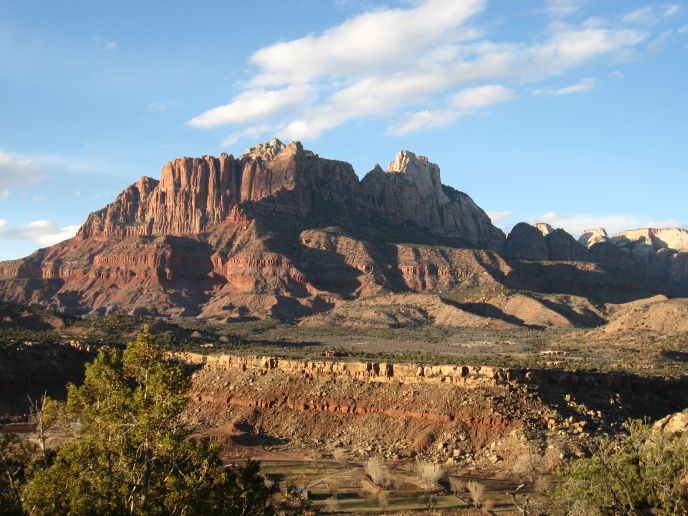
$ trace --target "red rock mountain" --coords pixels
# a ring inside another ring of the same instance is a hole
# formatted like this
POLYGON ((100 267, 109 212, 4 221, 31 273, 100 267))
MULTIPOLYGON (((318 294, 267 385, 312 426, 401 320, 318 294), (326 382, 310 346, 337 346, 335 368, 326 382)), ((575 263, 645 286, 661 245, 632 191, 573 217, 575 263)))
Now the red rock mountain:
MULTIPOLYGON (((445 296, 455 291, 494 291, 505 287, 532 292, 573 294, 604 300, 626 299, 661 293, 685 292, 688 281, 687 254, 677 250, 669 254, 658 248, 662 258, 647 259, 638 251, 630 253, 617 242, 598 242, 588 250, 564 231, 543 225, 518 224, 507 239, 470 197, 442 184, 439 167, 426 159, 402 150, 385 172, 378 166, 359 181, 350 164, 322 158, 295 142, 287 146, 276 140, 251 148, 238 158, 228 155, 176 159, 163 167, 159 181, 146 176, 127 188, 110 205, 89 215, 76 237, 19 260, 0 263, 0 300, 23 304, 36 303, 69 313, 141 313, 157 315, 189 315, 220 318, 268 315, 291 319, 328 310, 339 304, 386 293, 430 291, 445 296)), ((499 310, 484 303, 462 304, 459 309, 500 316, 499 310)))
POLYGON ((236 316, 261 313, 289 317, 326 309, 341 300, 394 289, 425 290, 481 282, 510 273, 509 267, 495 251, 501 250, 506 237, 468 196, 441 184, 438 166, 409 152, 401 152, 386 173, 378 167, 359 182, 350 164, 321 158, 295 142, 287 146, 276 140, 252 148, 238 158, 224 154, 219 157, 181 158, 164 165, 159 181, 146 176, 124 190, 111 205, 89 215, 76 237, 22 259, 0 264, 0 298, 17 303, 40 303, 64 311, 80 313, 131 312, 173 315, 236 316), (445 244, 447 248, 420 247, 416 244, 445 244))

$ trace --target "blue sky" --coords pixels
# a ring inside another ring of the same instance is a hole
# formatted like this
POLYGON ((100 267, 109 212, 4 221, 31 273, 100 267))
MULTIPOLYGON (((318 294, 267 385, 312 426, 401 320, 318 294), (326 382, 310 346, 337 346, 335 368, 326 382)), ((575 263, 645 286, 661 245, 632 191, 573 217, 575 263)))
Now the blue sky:
POLYGON ((587 226, 605 226, 611 232, 639 226, 685 226, 688 222, 688 93, 688 2, 561 0, 508 1, 504 0, 388 0, 296 0, 237 2, 194 2, 193 8, 176 2, 113 1, 3 2, 0 16, 0 259, 17 258, 72 234, 90 211, 100 208, 143 174, 157 178, 164 163, 176 157, 229 152, 239 156, 247 146, 277 136, 286 141, 297 139, 322 156, 350 161, 361 177, 378 162, 385 166, 401 148, 425 155, 441 166, 443 182, 470 194, 505 229, 520 221, 545 221, 576 234, 587 226))

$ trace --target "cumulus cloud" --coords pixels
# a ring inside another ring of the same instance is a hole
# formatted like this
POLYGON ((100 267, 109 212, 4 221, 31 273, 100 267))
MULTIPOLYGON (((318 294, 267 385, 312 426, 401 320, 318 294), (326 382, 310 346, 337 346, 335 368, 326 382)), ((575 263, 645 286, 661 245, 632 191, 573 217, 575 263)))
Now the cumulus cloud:
POLYGON ((8 226, 6 220, 0 218, 0 240, 27 240, 43 246, 49 246, 70 238, 76 235, 79 225, 70 225, 62 227, 48 220, 39 220, 31 222, 26 225, 12 228, 8 226))
POLYGON ((626 230, 650 227, 659 228, 677 227, 688 228, 688 224, 677 220, 655 220, 636 215, 622 214, 603 215, 587 214, 565 214, 554 212, 549 212, 542 215, 536 220, 528 221, 532 224, 542 222, 547 223, 556 228, 562 228, 574 236, 577 237, 588 229, 605 228, 610 235, 626 230))
POLYGON ((329 29, 316 36, 308 36, 266 47, 257 51, 251 58, 251 63, 256 65, 262 70, 251 82, 260 85, 275 85, 307 82, 318 76, 340 76, 360 73, 362 69, 375 70, 396 66, 401 62, 414 61, 419 55, 442 44, 468 39, 476 35, 474 30, 466 28, 460 30, 469 19, 482 11, 486 4, 486 0, 464 0, 460 2, 447 2, 443 0, 423 0, 408 8, 390 8, 364 13, 347 20, 340 25, 329 29))
MULTIPOLYGON (((641 16, 633 14, 572 24, 562 18, 553 21, 545 16, 545 28, 524 41, 492 41, 477 17, 487 13, 487 0, 464 0, 458 3, 439 0, 409 0, 396 7, 375 8, 352 17, 324 31, 270 45, 257 50, 250 58, 251 74, 228 103, 207 110, 188 121, 190 127, 205 128, 232 125, 238 127, 222 143, 230 145, 257 132, 256 128, 270 127, 274 134, 285 139, 311 139, 351 121, 374 118, 392 120, 387 132, 401 135, 416 130, 448 125, 463 116, 498 103, 513 100, 518 87, 568 75, 575 68, 598 62, 602 59, 624 56, 650 38, 650 33, 635 22, 641 16)), ((566 16, 584 8, 584 1, 548 0, 545 4, 549 15, 566 16)), ((588 91, 595 85, 591 82, 581 82, 553 92, 560 95, 588 91)), ((670 4, 657 7, 657 12, 670 16, 670 4)))

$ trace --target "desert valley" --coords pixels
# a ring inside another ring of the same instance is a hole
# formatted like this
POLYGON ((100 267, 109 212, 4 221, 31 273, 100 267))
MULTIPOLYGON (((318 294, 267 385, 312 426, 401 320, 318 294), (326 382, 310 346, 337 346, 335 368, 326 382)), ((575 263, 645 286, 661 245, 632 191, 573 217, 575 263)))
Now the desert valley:
POLYGON ((688 516, 688 96, 688 2, 683 0, 595 2, 583 0, 305 0, 93 2, 0 2, 0 516, 208 516, 427 515, 688 516))

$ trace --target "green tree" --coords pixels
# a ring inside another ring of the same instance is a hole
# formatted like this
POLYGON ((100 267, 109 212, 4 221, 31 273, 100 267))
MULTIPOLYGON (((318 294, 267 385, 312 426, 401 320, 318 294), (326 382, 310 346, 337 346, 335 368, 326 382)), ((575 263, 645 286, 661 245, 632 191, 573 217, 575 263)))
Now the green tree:
POLYGON ((654 430, 650 426, 639 421, 632 421, 626 424, 627 435, 620 440, 604 439, 592 457, 576 460, 561 475, 561 481, 552 493, 553 506, 559 513, 592 515, 685 514, 688 510, 688 433, 670 433, 654 430))
POLYGON ((122 353, 115 350, 101 353, 87 366, 83 386, 69 385, 65 414, 78 429, 76 438, 60 447, 50 467, 36 473, 25 489, 25 507, 31 514, 263 514, 270 513, 272 490, 266 486, 257 462, 250 461, 240 468, 222 468, 218 447, 191 438, 191 431, 183 422, 181 416, 186 406, 190 380, 178 365, 166 360, 146 328, 122 353))

